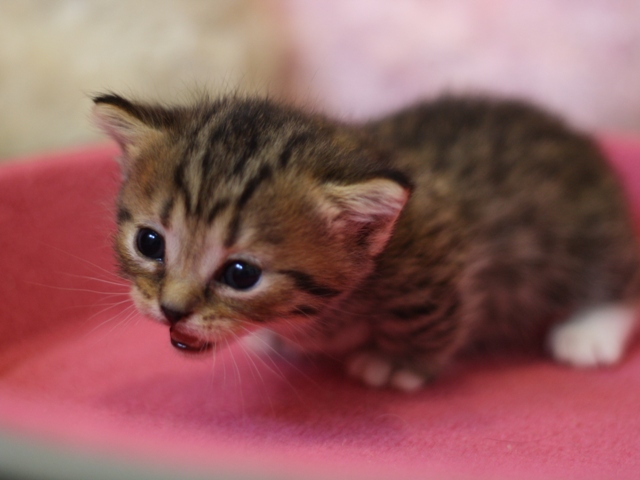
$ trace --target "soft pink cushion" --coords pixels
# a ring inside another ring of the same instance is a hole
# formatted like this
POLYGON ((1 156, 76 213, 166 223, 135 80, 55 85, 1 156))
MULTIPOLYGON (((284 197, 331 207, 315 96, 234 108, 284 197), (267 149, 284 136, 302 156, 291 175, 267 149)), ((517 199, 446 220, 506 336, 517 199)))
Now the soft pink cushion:
MULTIPOLYGON (((407 479, 469 476, 491 478, 637 478, 640 474, 640 351, 634 347, 619 367, 584 372, 559 366, 545 358, 489 359, 461 364, 423 391, 412 395, 366 389, 343 377, 336 366, 311 363, 292 364, 281 358, 252 358, 237 347, 199 360, 186 358, 171 348, 167 329, 138 316, 129 305, 124 283, 116 277, 109 237, 113 229, 113 200, 119 177, 112 147, 102 147, 0 168, 0 425, 5 431, 22 433, 75 446, 218 473, 233 471, 254 473, 259 477, 288 473, 304 479, 310 472, 330 478, 357 477, 407 479)), ((603 142, 616 169, 620 172, 636 211, 640 211, 640 141, 612 137, 603 142)))

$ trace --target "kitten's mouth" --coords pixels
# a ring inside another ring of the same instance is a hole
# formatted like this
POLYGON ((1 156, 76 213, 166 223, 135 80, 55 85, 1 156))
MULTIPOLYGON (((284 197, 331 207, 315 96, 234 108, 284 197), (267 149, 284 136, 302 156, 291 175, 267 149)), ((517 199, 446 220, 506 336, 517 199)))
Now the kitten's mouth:
POLYGON ((211 343, 184 332, 172 326, 170 329, 170 334, 171 344, 178 350, 191 354, 195 354, 207 352, 213 348, 213 344, 211 343))

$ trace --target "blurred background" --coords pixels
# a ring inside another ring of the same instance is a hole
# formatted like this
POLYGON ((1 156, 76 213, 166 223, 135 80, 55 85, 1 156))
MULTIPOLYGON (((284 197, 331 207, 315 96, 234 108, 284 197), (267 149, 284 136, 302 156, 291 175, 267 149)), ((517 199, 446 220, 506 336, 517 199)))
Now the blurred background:
POLYGON ((234 92, 267 94, 347 120, 367 119, 419 99, 445 92, 484 92, 527 98, 563 114, 579 127, 595 131, 640 132, 640 0, 230 0, 0 0, 0 160, 98 141, 102 138, 89 121, 90 95, 109 90, 138 98, 168 102, 188 101, 203 90, 215 94, 234 92))

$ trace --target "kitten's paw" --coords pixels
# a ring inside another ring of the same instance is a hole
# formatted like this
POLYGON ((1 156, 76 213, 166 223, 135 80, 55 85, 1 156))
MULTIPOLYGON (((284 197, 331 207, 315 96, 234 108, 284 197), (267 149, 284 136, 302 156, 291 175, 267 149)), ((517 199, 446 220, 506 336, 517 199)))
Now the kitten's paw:
POLYGON ((612 365, 619 361, 624 353, 624 349, 636 323, 636 313, 632 308, 621 306, 604 306, 586 311, 576 315, 567 321, 553 327, 548 338, 548 346, 555 360, 578 367, 590 367, 612 365))
POLYGON ((381 355, 371 352, 358 352, 350 357, 346 363, 346 372, 352 377, 371 387, 379 388, 388 386, 401 391, 408 392, 416 391, 424 385, 427 379, 425 376, 406 368, 397 367, 388 359, 381 355))

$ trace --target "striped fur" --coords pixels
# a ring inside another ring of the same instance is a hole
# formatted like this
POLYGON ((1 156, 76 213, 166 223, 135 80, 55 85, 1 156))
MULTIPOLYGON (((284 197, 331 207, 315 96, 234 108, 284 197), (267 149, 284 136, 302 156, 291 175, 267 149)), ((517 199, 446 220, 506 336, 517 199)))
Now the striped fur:
POLYGON ((617 184, 592 141, 567 129, 560 121, 521 102, 444 98, 366 125, 348 126, 259 99, 224 98, 184 107, 165 107, 136 103, 111 94, 95 98, 95 121, 121 145, 124 178, 118 201, 118 230, 116 249, 123 274, 132 281, 132 295, 142 311, 162 321, 161 304, 188 313, 178 327, 191 336, 215 343, 265 325, 305 348, 343 354, 359 349, 378 352, 393 363, 425 375, 436 372, 464 347, 506 340, 519 345, 530 343, 550 326, 582 308, 598 303, 636 301, 638 261, 637 247, 617 184), (251 262, 262 269, 261 282, 246 291, 234 290, 220 281, 221 273, 231 259, 251 262), (166 240, 166 258, 161 262, 145 259, 135 248, 136 231, 144 226, 160 232, 166 240))

